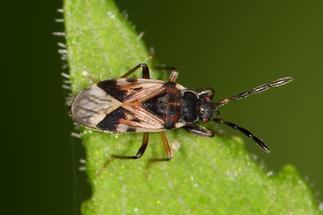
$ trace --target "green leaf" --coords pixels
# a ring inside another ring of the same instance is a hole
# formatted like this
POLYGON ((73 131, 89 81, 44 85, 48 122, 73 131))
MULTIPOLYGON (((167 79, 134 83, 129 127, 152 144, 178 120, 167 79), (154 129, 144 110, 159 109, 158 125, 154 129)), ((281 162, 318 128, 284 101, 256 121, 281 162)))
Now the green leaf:
MULTIPOLYGON (((82 138, 86 150, 87 162, 87 172, 92 188, 92 197, 82 205, 82 213, 86 215, 119 214, 282 214, 320 214, 317 204, 308 186, 300 177, 294 167, 287 165, 276 175, 269 174, 247 153, 240 138, 235 137, 229 138, 206 138, 194 136, 179 130, 166 132, 174 152, 174 158, 169 162, 155 163, 148 171, 148 177, 145 173, 148 158, 165 157, 160 139, 158 134, 151 134, 148 148, 143 158, 136 160, 113 160, 100 175, 95 174, 103 165, 111 153, 123 155, 134 155, 141 144, 142 134, 125 134, 115 135, 86 130, 82 138)), ((77 93, 90 83, 90 78, 100 80, 104 79, 117 78, 136 65, 144 62, 151 65, 149 55, 141 39, 120 13, 112 0, 65 0, 65 12, 66 36, 68 48, 68 55, 73 93, 77 93), (84 71, 90 75, 85 76, 84 71)))

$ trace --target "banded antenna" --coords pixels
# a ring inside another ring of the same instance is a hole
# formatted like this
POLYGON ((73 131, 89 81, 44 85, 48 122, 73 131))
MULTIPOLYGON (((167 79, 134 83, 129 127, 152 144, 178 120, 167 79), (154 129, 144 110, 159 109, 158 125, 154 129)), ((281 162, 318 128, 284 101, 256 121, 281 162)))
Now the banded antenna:
POLYGON ((232 101, 239 100, 247 97, 251 95, 261 93, 269 89, 279 87, 288 83, 292 81, 294 79, 291 77, 283 77, 285 78, 281 78, 268 83, 263 84, 251 89, 251 90, 246 91, 234 96, 228 97, 214 103, 214 106, 219 107, 227 104, 231 102, 232 101))

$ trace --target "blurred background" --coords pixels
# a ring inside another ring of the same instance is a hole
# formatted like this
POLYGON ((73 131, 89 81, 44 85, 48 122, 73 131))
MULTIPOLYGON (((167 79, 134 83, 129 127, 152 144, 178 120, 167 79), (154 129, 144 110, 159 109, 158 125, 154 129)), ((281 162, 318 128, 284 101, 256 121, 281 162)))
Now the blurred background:
MULTIPOLYGON (((179 83, 194 88, 209 86, 215 89, 217 98, 228 96, 280 77, 291 76, 295 79, 291 84, 226 106, 221 109, 222 117, 249 129, 269 143, 272 153, 266 155, 251 141, 245 138, 246 146, 250 152, 256 155, 267 167, 277 173, 285 163, 294 165, 311 186, 317 199, 322 201, 323 183, 323 142, 321 137, 323 126, 323 39, 323 2, 319 0, 256 1, 202 1, 166 0, 160 1, 138 0, 134 1, 120 0, 116 2, 122 10, 126 10, 130 19, 136 26, 138 32, 145 32, 144 39, 148 47, 154 47, 159 61, 177 67, 179 71, 179 83)), ((8 214, 78 214, 79 203, 89 194, 85 176, 78 171, 79 161, 83 152, 79 142, 71 137, 72 123, 67 114, 67 108, 64 104, 64 98, 67 94, 62 88, 62 63, 57 52, 57 43, 59 39, 53 36, 52 32, 63 30, 63 26, 53 21, 63 16, 55 11, 62 6, 62 2, 53 0, 47 1, 35 0, 31 2, 17 2, 10 6, 8 0, 3 6, 1 16, 1 38, 2 44, 1 61, 2 115, 1 131, 4 137, 1 141, 2 177, 5 192, 2 196, 7 202, 8 214)), ((241 135, 229 129, 225 129, 228 134, 241 135)))

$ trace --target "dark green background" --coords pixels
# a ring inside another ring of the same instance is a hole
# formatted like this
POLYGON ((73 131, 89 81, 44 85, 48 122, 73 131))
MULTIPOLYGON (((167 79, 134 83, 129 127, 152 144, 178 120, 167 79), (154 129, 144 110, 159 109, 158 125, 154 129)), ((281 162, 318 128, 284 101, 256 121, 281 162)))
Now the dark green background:
MULTIPOLYGON (((270 144, 272 153, 268 155, 259 150, 252 141, 245 139, 248 150, 259 157, 260 162, 264 162, 268 168, 276 172, 285 164, 294 164, 312 187, 319 200, 323 198, 318 193, 323 191, 322 153, 323 103, 323 2, 319 0, 269 1, 175 1, 123 0, 117 2, 122 10, 127 10, 131 21, 135 23, 137 31, 146 31, 144 39, 149 47, 153 45, 160 61, 166 64, 176 66, 180 71, 179 81, 186 86, 193 87, 211 86, 215 88, 217 98, 228 96, 262 83, 283 76, 293 76, 296 80, 290 85, 228 105, 221 110, 222 118, 236 122, 251 130, 270 144)), ((84 188, 84 175, 78 173, 78 159, 83 157, 79 142, 70 137, 72 123, 67 114, 67 107, 63 104, 66 93, 61 87, 62 79, 60 75, 62 63, 57 52, 56 43, 62 39, 52 37, 52 32, 62 30, 63 26, 54 23, 54 19, 62 16, 55 11, 62 5, 60 1, 48 1, 36 0, 31 2, 18 2, 14 5, 3 5, 2 12, 1 40, 2 44, 1 59, 2 116, 1 131, 3 137, 1 141, 2 177, 5 192, 1 195, 6 201, 7 214, 77 214, 80 201, 88 195, 88 189, 84 188)), ((230 134, 241 135, 229 129, 224 129, 230 134)))

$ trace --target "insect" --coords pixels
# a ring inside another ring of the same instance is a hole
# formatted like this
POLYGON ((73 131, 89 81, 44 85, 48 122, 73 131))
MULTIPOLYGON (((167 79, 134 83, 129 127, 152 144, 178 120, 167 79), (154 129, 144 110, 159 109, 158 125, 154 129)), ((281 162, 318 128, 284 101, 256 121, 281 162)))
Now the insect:
POLYGON ((112 155, 114 158, 125 159, 136 159, 141 157, 144 153, 148 145, 150 132, 159 132, 162 140, 167 157, 163 158, 153 159, 153 161, 166 161, 172 159, 172 151, 165 135, 165 130, 183 128, 187 131, 197 135, 209 137, 214 136, 214 132, 199 125, 199 121, 205 123, 211 121, 217 123, 224 124, 238 130, 255 141, 264 151, 269 152, 268 146, 259 138, 246 129, 241 127, 234 123, 226 121, 218 117, 219 113, 219 108, 233 101, 242 99, 254 94, 260 93, 272 88, 281 86, 293 80, 291 77, 286 77, 266 83, 234 96, 228 97, 218 101, 213 101, 214 91, 210 88, 191 90, 175 82, 178 74, 175 68, 171 67, 158 67, 161 69, 170 71, 169 81, 156 80, 150 79, 150 73, 148 65, 141 63, 130 70, 118 79, 111 79, 98 82, 81 91, 75 98, 71 106, 71 116, 75 122, 87 127, 109 133, 142 132, 143 134, 142 144, 137 152, 134 156, 112 155), (141 68, 142 70, 142 78, 130 78, 129 75, 141 68))

